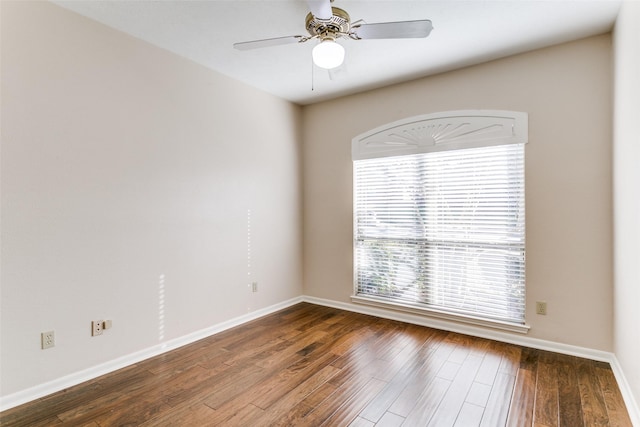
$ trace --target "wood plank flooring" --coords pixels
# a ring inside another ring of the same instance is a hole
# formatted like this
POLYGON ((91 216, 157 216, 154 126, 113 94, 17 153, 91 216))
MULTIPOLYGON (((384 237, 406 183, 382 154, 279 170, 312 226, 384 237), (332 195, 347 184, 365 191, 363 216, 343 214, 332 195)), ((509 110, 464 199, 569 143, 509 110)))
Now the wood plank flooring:
POLYGON ((0 426, 347 426, 355 427, 428 426, 446 427, 497 426, 632 426, 613 374, 608 364, 368 316, 310 304, 303 303, 181 348, 27 404, 0 413, 0 426))

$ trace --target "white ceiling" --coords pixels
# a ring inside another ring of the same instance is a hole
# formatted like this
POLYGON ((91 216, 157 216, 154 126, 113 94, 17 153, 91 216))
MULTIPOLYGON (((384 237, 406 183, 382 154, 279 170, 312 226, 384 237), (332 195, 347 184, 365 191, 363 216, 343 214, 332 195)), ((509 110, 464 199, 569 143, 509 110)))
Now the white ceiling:
POLYGON ((620 0, 506 0, 502 1, 464 0, 336 0, 332 5, 346 10, 354 21, 361 19, 369 23, 424 19, 431 19, 434 29, 427 39, 361 40, 340 39, 346 50, 345 64, 333 74, 312 66, 311 53, 315 40, 300 44, 291 44, 247 51, 234 50, 232 44, 238 42, 292 35, 306 35, 304 20, 309 8, 304 0, 274 0, 270 1, 216 0, 195 1, 191 0, 52 0, 57 4, 273 94, 300 104, 306 104, 462 67, 538 48, 607 32, 612 28, 620 6, 620 0))

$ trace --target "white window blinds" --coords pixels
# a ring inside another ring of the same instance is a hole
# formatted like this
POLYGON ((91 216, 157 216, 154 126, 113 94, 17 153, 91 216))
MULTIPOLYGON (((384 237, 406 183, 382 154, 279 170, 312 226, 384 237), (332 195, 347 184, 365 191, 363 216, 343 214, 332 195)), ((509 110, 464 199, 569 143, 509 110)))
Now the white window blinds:
POLYGON ((516 324, 524 324, 525 298, 524 219, 524 144, 515 138, 505 138, 506 144, 483 146, 468 134, 464 135, 474 148, 464 148, 459 137, 455 149, 443 149, 444 142, 437 150, 420 149, 421 153, 362 159, 354 161, 354 231, 356 295, 436 311, 516 324))

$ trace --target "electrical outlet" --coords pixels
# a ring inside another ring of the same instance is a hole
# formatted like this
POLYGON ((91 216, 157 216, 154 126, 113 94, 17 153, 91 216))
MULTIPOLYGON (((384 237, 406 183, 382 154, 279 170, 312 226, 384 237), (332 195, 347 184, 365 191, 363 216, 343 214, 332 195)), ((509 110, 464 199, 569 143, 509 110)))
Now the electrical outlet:
POLYGON ((92 336, 102 335, 104 327, 103 320, 99 320, 95 321, 92 321, 92 336))
POLYGON ((258 283, 256 282, 252 282, 252 292, 258 292, 258 283))
POLYGON ((537 301, 536 304, 536 314, 542 315, 546 315, 547 313, 547 303, 543 301, 537 301))
POLYGON ((46 349, 51 348, 55 346, 55 336, 54 331, 48 331, 50 332, 45 332, 41 333, 41 347, 42 349, 46 349))

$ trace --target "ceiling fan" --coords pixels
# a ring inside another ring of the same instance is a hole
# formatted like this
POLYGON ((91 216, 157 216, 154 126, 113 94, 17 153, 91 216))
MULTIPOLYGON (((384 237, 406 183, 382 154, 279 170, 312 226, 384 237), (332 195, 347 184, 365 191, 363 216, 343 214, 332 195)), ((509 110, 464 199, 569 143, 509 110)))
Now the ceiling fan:
POLYGON ((322 68, 330 69, 340 66, 344 59, 344 47, 335 41, 340 38, 347 38, 355 40, 374 39, 426 38, 433 28, 430 20, 415 20, 367 24, 360 20, 352 23, 347 12, 339 8, 330 6, 333 0, 306 0, 310 10, 305 19, 305 27, 310 35, 306 36, 297 35, 234 43, 234 48, 240 50, 247 50, 286 44, 302 43, 312 39, 319 39, 320 43, 315 46, 312 52, 312 57, 315 64, 322 68))

